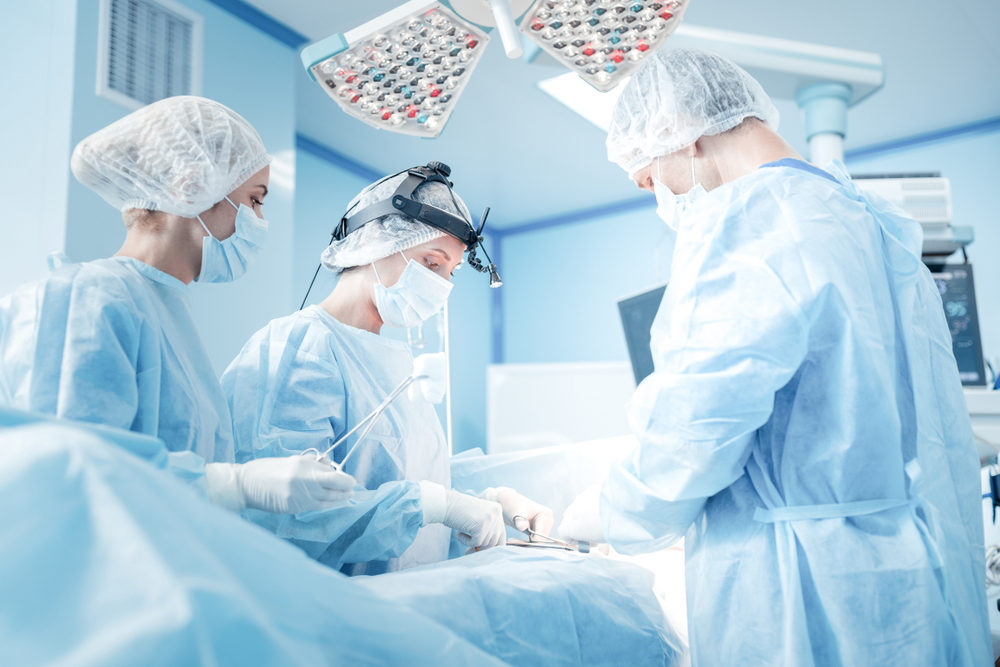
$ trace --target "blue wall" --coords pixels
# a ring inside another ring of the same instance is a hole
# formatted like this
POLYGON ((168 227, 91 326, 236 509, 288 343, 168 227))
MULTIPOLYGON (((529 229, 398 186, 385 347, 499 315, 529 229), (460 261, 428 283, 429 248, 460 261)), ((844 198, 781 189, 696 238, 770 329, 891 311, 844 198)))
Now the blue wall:
POLYGON ((518 363, 532 362, 621 361, 628 358, 616 304, 617 300, 666 282, 673 248, 673 235, 656 215, 652 204, 645 209, 551 229, 505 236, 503 240, 503 315, 504 361, 518 363))
MULTIPOLYGON (((453 409, 453 433, 455 452, 475 447, 486 447, 485 423, 486 405, 486 368, 490 361, 491 301, 495 292, 489 288, 487 276, 476 271, 464 265, 454 276, 455 287, 449 300, 453 409)), ((488 237, 485 242, 489 251, 495 244, 495 239, 488 237)))
POLYGON ((63 250, 69 171, 71 112, 74 89, 73 67, 76 24, 76 0, 40 0, 33 2, 7 3, 3 10, 4 35, 0 42, 0 86, 5 100, 0 105, 0 131, 3 137, 3 159, 0 163, 0 181, 4 189, 4 222, 0 223, 0 295, 6 294, 22 283, 40 279, 47 273, 45 259, 49 252, 63 250))
MULTIPOLYGON (((300 303, 319 262, 320 255, 329 242, 331 233, 350 199, 372 181, 341 169, 302 149, 296 151, 296 195, 295 199, 296 225, 293 278, 297 308, 300 303)), ((336 282, 332 273, 321 269, 307 303, 319 303, 331 290, 336 282)))

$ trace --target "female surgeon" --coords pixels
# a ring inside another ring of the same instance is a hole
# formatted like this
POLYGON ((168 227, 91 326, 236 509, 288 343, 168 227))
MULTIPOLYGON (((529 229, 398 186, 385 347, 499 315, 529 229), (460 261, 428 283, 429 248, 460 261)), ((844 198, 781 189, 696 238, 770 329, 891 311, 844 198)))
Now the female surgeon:
MULTIPOLYGON (((467 249, 466 239, 457 235, 472 228, 467 207, 452 191, 446 166, 432 163, 387 177, 363 189, 349 205, 343 230, 322 254, 322 265, 340 276, 335 288, 321 303, 271 322, 251 338, 221 378, 233 414, 237 461, 293 454, 312 449, 322 452, 378 406, 415 367, 408 345, 380 335, 382 327, 413 327, 442 309, 452 288, 451 277, 467 249)), ((350 574, 371 574, 443 560, 448 556, 451 528, 456 530, 461 541, 473 547, 495 546, 504 540, 503 523, 518 517, 518 529, 529 526, 545 534, 552 526, 552 511, 504 487, 486 490, 480 499, 450 489, 449 453, 434 407, 423 396, 403 395, 392 404, 343 467, 371 492, 359 491, 350 502, 314 516, 313 531, 302 531, 302 518, 264 516, 253 519, 300 546, 316 559, 350 574)), ((344 461, 350 442, 331 453, 335 461, 344 461)))
POLYGON ((228 407, 186 305, 191 282, 224 282, 239 278, 260 248, 268 226, 260 213, 267 191, 270 159, 256 131, 245 119, 221 104, 204 98, 184 96, 164 99, 133 112, 81 141, 70 160, 74 176, 121 212, 127 230, 124 243, 114 257, 60 267, 41 283, 25 285, 0 301, 0 405, 157 436, 173 452, 192 452, 210 464, 204 467, 205 487, 211 500, 236 510, 248 507, 271 512, 290 512, 325 507, 349 494, 354 481, 306 457, 270 459, 243 466, 233 464, 233 445, 228 407))

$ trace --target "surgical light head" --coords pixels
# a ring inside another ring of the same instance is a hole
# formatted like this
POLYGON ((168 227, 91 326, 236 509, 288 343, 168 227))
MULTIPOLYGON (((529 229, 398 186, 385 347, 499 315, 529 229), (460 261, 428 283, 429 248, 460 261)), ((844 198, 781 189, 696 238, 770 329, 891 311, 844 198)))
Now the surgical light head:
POLYGON ((599 91, 610 91, 656 50, 664 44, 679 24, 687 7, 688 0, 622 0, 613 2, 590 0, 537 0, 521 20, 520 30, 557 61, 576 73, 584 80, 599 91))
POLYGON ((610 90, 667 40, 681 20, 689 0, 411 0, 348 32, 335 34, 306 47, 299 56, 308 73, 345 112, 368 125, 393 132, 431 138, 439 135, 488 45, 491 30, 497 29, 509 58, 519 58, 523 51, 517 28, 543 50, 601 92, 610 90))
POLYGON ((413 0, 345 33, 338 33, 306 47, 301 54, 302 61, 310 75, 346 113, 376 128, 422 137, 435 137, 441 132, 480 59, 489 40, 487 31, 463 19, 439 1, 413 0))

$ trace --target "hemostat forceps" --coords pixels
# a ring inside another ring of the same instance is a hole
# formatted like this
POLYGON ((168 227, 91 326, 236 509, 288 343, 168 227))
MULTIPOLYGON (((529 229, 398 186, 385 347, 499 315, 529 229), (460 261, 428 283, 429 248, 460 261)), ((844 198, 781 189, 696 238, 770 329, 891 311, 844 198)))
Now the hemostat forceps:
POLYGON ((527 517, 519 515, 515 515, 510 522, 514 525, 516 530, 525 533, 528 537, 528 541, 511 539, 507 541, 507 545, 512 546, 543 548, 573 551, 577 551, 581 553, 590 553, 590 544, 586 542, 576 543, 576 544, 557 539, 533 530, 530 526, 530 522, 527 517), (518 517, 522 519, 529 525, 524 529, 516 529, 518 517))
POLYGON ((411 375, 402 381, 376 408, 330 446, 326 451, 321 454, 314 448, 307 449, 301 453, 316 453, 318 460, 326 459, 336 470, 341 470, 349 457, 350 457, 374 426, 378 418, 382 415, 392 402, 396 400, 414 381, 428 379, 429 375, 411 375), (329 459, 330 453, 356 432, 363 428, 354 445, 341 462, 336 463, 329 459))

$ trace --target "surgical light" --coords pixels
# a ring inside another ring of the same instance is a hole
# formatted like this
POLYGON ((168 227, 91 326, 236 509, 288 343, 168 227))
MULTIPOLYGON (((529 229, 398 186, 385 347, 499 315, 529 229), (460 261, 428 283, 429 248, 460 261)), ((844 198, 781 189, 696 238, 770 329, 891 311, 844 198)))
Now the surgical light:
POLYGON ((427 138, 437 137, 447 122, 489 42, 491 30, 496 28, 508 57, 517 59, 523 51, 516 21, 519 16, 521 33, 600 92, 612 89, 667 40, 681 20, 689 0, 411 0, 346 33, 338 33, 304 48, 300 57, 309 74, 346 113, 376 128, 427 138))
POLYGON ((440 1, 412 0, 346 33, 338 33, 305 48, 301 53, 302 62, 312 77, 345 112, 369 125, 405 134, 424 137, 435 137, 441 132, 489 42, 487 31, 465 20, 440 1))
POLYGON ((520 30, 547 53, 599 91, 611 90, 653 52, 663 45, 679 24, 686 9, 688 0, 537 0, 521 20, 520 30))

